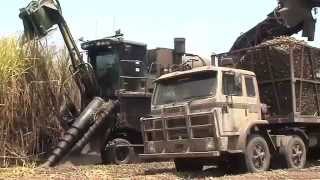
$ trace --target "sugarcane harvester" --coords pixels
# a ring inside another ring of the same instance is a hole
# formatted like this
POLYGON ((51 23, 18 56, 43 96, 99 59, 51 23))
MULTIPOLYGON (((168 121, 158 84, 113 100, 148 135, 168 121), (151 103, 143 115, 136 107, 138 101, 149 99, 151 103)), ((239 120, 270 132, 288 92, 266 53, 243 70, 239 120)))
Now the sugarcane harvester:
POLYGON ((103 140, 101 147, 101 152, 102 160, 107 163, 114 163, 119 164, 133 162, 135 151, 134 144, 142 144, 142 138, 139 134, 140 130, 139 117, 150 113, 150 99, 151 95, 148 91, 145 70, 146 45, 138 43, 123 40, 120 32, 115 36, 98 40, 85 42, 82 44, 82 48, 88 51, 88 62, 85 62, 71 34, 67 24, 62 14, 60 5, 58 0, 43 0, 41 1, 33 1, 25 8, 20 9, 20 13, 19 17, 23 20, 25 32, 24 33, 24 39, 28 41, 45 37, 52 28, 57 25, 61 33, 70 56, 71 62, 70 71, 81 93, 81 111, 79 112, 74 104, 69 98, 65 98, 66 100, 61 111, 62 124, 68 127, 64 135, 43 166, 48 167, 56 165, 65 156, 72 152, 79 151, 93 138, 97 136, 103 140), (119 152, 114 150, 115 149, 112 145, 124 146, 123 150, 119 152), (97 132, 102 132, 103 135, 97 135, 97 132))

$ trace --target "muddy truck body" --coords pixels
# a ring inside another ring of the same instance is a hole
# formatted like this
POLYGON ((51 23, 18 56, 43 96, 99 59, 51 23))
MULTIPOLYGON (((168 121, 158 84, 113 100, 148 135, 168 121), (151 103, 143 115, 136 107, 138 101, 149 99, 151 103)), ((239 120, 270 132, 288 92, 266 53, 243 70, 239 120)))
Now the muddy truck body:
POLYGON ((271 161, 283 167, 298 169, 304 167, 309 150, 319 146, 320 115, 319 102, 319 67, 318 54, 319 50, 303 45, 281 42, 261 45, 262 42, 281 36, 290 36, 302 30, 302 35, 312 41, 315 35, 315 26, 316 22, 311 11, 320 6, 320 0, 280 0, 277 7, 268 15, 266 19, 248 31, 239 36, 228 53, 212 56, 212 63, 233 68, 217 67, 205 67, 183 72, 177 72, 160 77, 156 82, 156 88, 153 94, 151 117, 141 118, 144 143, 144 153, 141 158, 169 158, 174 159, 177 171, 194 170, 201 170, 205 164, 213 164, 231 169, 240 168, 253 172, 265 171, 270 168, 271 161))
POLYGON ((299 169, 305 166, 310 149, 319 147, 320 143, 320 101, 319 50, 305 45, 293 43, 281 43, 279 44, 268 45, 217 55, 221 67, 202 67, 187 71, 181 71, 165 75, 156 80, 156 87, 153 94, 151 117, 141 118, 145 149, 142 158, 167 158, 174 159, 177 171, 196 170, 201 170, 203 166, 212 164, 231 169, 244 169, 252 172, 267 171, 272 163, 281 167, 299 169))

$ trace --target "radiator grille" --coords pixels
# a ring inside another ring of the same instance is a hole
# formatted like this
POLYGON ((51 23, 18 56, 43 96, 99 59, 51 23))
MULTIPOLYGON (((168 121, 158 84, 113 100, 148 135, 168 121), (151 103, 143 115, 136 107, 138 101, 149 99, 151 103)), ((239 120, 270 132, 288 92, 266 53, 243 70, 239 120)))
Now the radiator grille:
POLYGON ((162 131, 153 131, 151 132, 147 132, 147 141, 162 141, 164 140, 164 136, 162 131))
POLYGON ((210 116, 206 115, 201 115, 203 116, 194 116, 190 118, 191 122, 192 127, 193 126, 200 125, 206 125, 210 123, 210 116))
POLYGON ((184 127, 188 126, 186 124, 186 119, 184 118, 180 118, 178 119, 170 119, 166 120, 167 124, 167 128, 175 128, 184 127))
POLYGON ((168 133, 168 139, 171 140, 187 139, 188 139, 188 133, 187 129, 178 129, 176 130, 169 130, 168 133))
MULTIPOLYGON (((144 121, 145 134, 147 141, 178 140, 191 139, 206 138, 215 136, 215 131, 214 120, 211 112, 205 112, 207 113, 190 114, 171 116, 162 116, 162 118, 151 118, 144 121)), ((169 112, 173 112, 173 108, 171 108, 169 112)))

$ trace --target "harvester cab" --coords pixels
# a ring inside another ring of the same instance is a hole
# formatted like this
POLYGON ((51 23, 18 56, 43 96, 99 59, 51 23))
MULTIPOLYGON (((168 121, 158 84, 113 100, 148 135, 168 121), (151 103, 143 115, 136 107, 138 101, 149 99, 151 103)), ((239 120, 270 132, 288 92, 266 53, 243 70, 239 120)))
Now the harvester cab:
POLYGON ((147 45, 142 43, 124 40, 122 34, 118 35, 117 34, 114 36, 105 38, 91 41, 88 41, 81 44, 82 49, 86 50, 88 54, 88 61, 93 68, 96 76, 99 87, 99 96, 106 98, 114 98, 121 94, 133 92, 147 93, 149 90, 146 86, 148 78, 147 79, 148 65, 146 61, 146 57, 147 45))

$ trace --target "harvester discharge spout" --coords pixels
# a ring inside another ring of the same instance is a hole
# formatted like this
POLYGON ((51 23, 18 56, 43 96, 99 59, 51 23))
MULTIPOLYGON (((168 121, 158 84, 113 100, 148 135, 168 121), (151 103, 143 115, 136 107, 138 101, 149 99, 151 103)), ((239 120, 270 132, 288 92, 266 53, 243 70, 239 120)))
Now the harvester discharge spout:
POLYGON ((308 38, 309 41, 313 41, 315 37, 316 23, 316 19, 314 18, 312 13, 314 9, 320 7, 320 0, 278 0, 278 6, 268 15, 266 19, 258 24, 254 27, 237 38, 230 51, 233 51, 245 48, 256 46, 264 41, 272 39, 276 37, 283 36, 290 36, 299 32, 302 31, 302 36, 308 38))
POLYGON ((32 40, 32 39, 45 37, 54 25, 59 23, 61 20, 61 10, 60 5, 58 1, 48 0, 47 0, 39 2, 40 1, 31 1, 29 5, 25 8, 21 8, 20 11, 19 17, 22 19, 24 27, 24 37, 28 40, 32 40))
POLYGON ((88 104, 98 93, 98 86, 94 75, 92 66, 84 61, 80 52, 73 37, 67 24, 62 14, 60 4, 58 0, 43 0, 37 1, 33 0, 26 8, 21 8, 19 16, 22 20, 24 25, 24 37, 23 39, 25 42, 36 39, 40 39, 44 37, 57 25, 60 31, 65 43, 69 53, 72 67, 72 73, 74 78, 78 86, 80 91, 83 98, 84 105, 88 105, 88 104))

